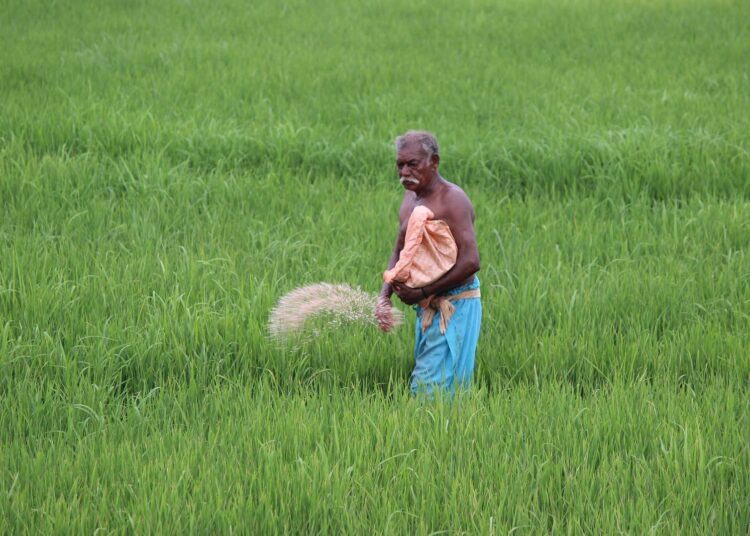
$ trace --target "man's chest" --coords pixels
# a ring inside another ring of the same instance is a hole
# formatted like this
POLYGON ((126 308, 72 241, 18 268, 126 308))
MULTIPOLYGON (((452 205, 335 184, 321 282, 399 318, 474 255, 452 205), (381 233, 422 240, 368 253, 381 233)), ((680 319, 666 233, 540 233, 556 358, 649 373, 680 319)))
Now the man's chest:
POLYGON ((450 219, 449 214, 445 206, 438 200, 421 200, 406 204, 400 215, 400 222, 401 228, 405 230, 407 228, 409 220, 414 209, 419 206, 423 206, 429 209, 433 215, 430 219, 435 220, 444 220, 450 227, 450 219))

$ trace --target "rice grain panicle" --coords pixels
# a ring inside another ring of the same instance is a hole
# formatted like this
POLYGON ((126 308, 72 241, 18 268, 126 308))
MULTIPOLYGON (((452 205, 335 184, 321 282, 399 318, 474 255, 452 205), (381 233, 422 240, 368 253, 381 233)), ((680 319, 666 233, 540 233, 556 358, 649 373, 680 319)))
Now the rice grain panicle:
MULTIPOLYGON (((384 306, 378 302, 378 296, 344 284, 333 284, 321 282, 296 288, 280 298, 269 317, 268 330, 271 338, 282 339, 294 333, 304 331, 307 321, 319 315, 329 315, 330 319, 325 320, 325 328, 333 328, 348 322, 377 325, 378 322, 374 314, 375 308, 384 306)), ((394 329, 402 324, 404 314, 399 310, 389 305, 390 313, 389 329, 394 329)))

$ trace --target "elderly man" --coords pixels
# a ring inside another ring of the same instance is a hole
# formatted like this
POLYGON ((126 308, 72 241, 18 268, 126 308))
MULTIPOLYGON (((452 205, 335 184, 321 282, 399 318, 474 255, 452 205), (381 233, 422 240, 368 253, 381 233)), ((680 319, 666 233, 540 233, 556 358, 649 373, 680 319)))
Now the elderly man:
POLYGON ((434 220, 446 222, 455 243, 455 264, 447 271, 425 286, 414 288, 395 281, 383 284, 376 313, 381 329, 387 331, 390 327, 388 314, 391 296, 395 292, 402 302, 414 306, 417 312, 415 356, 415 367, 411 376, 410 386, 413 393, 424 392, 431 395, 437 388, 452 394, 458 388, 469 387, 474 367, 476 347, 478 341, 482 312, 479 296, 479 281, 475 274, 479 271, 480 265, 474 226, 474 211, 470 200, 461 188, 444 179, 438 172, 440 158, 438 142, 430 132, 410 131, 396 139, 396 165, 400 181, 405 190, 399 213, 400 229, 388 266, 389 270, 396 265, 404 248, 409 220, 416 207, 425 207, 431 211, 434 220))

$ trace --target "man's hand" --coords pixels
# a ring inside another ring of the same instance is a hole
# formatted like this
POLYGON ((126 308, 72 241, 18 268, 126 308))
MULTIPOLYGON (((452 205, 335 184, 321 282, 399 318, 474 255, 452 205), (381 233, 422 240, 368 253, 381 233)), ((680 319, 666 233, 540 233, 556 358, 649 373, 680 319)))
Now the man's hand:
POLYGON ((408 305, 413 305, 424 299, 422 289, 409 287, 402 283, 392 282, 391 285, 394 291, 403 302, 408 305))
POLYGON ((375 317, 377 320, 379 328, 384 332, 389 332, 394 327, 395 323, 392 312, 392 304, 390 299, 384 296, 380 296, 376 305, 374 312, 375 317))

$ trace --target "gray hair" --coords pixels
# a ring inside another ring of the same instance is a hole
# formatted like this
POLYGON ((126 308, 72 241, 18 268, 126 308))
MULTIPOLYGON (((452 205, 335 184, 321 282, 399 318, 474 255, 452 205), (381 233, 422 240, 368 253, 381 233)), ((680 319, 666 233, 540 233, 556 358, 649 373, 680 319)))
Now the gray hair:
POLYGON ((400 151, 407 145, 411 143, 419 143, 429 160, 433 155, 439 155, 439 148, 437 140, 433 134, 427 131, 420 131, 410 130, 395 139, 396 151, 400 151))

